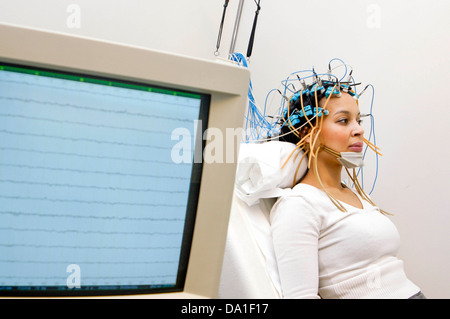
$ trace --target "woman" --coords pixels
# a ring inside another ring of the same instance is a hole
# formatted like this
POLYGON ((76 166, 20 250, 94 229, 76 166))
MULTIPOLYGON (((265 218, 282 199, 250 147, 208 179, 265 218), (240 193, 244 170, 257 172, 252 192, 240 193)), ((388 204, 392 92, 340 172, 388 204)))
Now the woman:
POLYGON ((401 260, 396 257, 399 246, 399 237, 396 229, 384 212, 377 207, 364 192, 357 181, 355 174, 351 177, 355 183, 356 192, 341 183, 341 173, 344 166, 348 170, 362 165, 362 153, 364 142, 376 151, 374 145, 364 139, 364 131, 361 125, 361 116, 357 100, 358 96, 351 88, 350 83, 343 84, 338 81, 323 81, 316 76, 313 84, 304 87, 289 100, 289 106, 284 115, 282 134, 284 140, 296 143, 308 161, 308 170, 306 174, 290 193, 278 199, 271 212, 271 225, 274 245, 284 298, 424 298, 419 288, 406 277, 401 260))

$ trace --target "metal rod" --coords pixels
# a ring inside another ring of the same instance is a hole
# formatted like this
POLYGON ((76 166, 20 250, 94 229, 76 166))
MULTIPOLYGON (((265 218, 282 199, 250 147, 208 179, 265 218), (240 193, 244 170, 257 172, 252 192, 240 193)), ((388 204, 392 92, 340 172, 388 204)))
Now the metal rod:
POLYGON ((232 39, 230 47, 229 56, 230 56, 234 53, 235 49, 236 40, 239 27, 240 20, 244 2, 244 0, 240 0, 239 3, 233 32, 232 39))

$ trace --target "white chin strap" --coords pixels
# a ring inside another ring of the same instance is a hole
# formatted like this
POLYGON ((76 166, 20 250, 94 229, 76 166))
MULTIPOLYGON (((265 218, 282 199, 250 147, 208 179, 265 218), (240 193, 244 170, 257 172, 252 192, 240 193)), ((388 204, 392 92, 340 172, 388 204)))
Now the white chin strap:
POLYGON ((341 162, 345 167, 350 169, 364 166, 363 153, 361 152, 341 152, 341 157, 336 159, 341 162))
POLYGON ((345 167, 351 169, 364 166, 363 153, 361 152, 342 152, 340 153, 333 150, 324 145, 321 145, 321 148, 330 154, 336 157, 339 162, 345 167))

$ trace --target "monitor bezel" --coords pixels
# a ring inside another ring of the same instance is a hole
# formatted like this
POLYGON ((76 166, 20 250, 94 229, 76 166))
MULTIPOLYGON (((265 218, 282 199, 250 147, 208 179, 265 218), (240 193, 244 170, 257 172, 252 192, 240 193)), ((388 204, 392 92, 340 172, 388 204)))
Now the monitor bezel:
MULTIPOLYGON (((59 289, 64 286, 5 286, 10 289, 0 289, 0 296, 36 296, 41 297, 64 296, 92 296, 115 295, 119 292, 124 295, 166 293, 183 291, 185 282, 191 244, 194 231, 195 218, 200 190, 200 184, 202 172, 202 162, 197 162, 192 159, 191 180, 188 193, 188 198, 186 208, 185 219, 178 267, 176 281, 173 287, 145 288, 148 284, 141 288, 127 289, 120 288, 120 285, 98 285, 98 287, 112 287, 109 289, 102 289, 95 286, 87 286, 59 289)), ((119 84, 117 87, 123 88, 122 84, 126 86, 130 85, 134 87, 150 87, 160 92, 169 91, 175 91, 182 94, 195 95, 199 97, 200 103, 198 120, 201 125, 194 134, 199 134, 203 135, 207 127, 211 96, 208 94, 185 90, 172 88, 167 86, 156 85, 152 85, 109 77, 103 77, 64 71, 48 68, 41 68, 20 64, 5 63, 0 59, 0 67, 4 66, 9 67, 37 72, 35 73, 24 72, 17 70, 5 70, 39 76, 46 76, 46 72, 62 75, 67 77, 82 78, 84 83, 91 84, 98 84, 97 80, 105 82, 112 82, 113 86, 119 84)), ((205 145, 205 141, 201 139, 201 145, 195 145, 198 151, 203 152, 205 145)), ((200 139, 195 138, 196 141, 200 139)))

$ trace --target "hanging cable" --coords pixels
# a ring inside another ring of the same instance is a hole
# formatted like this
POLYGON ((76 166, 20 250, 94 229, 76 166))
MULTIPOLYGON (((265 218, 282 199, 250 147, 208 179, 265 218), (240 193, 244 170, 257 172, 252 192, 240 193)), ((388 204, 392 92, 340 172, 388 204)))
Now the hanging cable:
POLYGON ((255 11, 255 15, 253 23, 253 25, 250 38, 248 47, 247 52, 247 59, 251 57, 253 46, 255 34, 257 21, 260 9, 261 9, 260 4, 260 0, 256 1, 257 0, 254 0, 256 5, 257 5, 257 10, 255 11))
POLYGON ((220 24, 218 36, 216 46, 216 51, 214 52, 215 56, 218 56, 219 54, 219 50, 221 39, 223 28, 226 12, 227 7, 229 2, 229 0, 225 0, 225 2, 223 6, 223 10, 221 22, 220 24))

